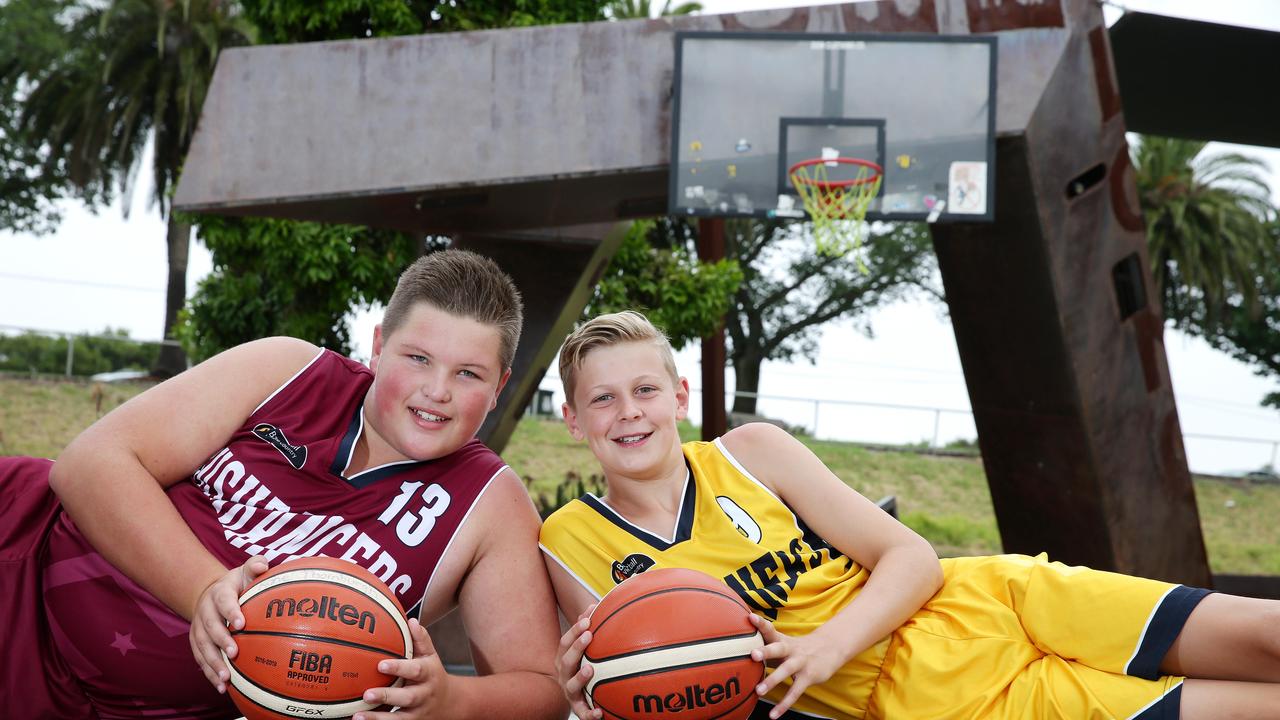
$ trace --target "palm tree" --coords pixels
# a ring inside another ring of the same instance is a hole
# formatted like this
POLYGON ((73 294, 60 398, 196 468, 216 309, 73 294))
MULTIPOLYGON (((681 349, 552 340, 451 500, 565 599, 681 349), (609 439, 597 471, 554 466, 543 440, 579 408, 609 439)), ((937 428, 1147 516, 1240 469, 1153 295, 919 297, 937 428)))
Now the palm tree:
MULTIPOLYGON (((648 18, 652 17, 650 0, 613 0, 606 5, 606 10, 610 18, 620 20, 648 18)), ((666 0, 658 14, 659 17, 686 15, 701 11, 703 7, 701 3, 695 1, 685 2, 672 8, 672 0, 666 0)))
MULTIPOLYGON (((152 144, 153 201, 167 221, 168 275, 164 337, 170 340, 178 313, 184 305, 190 225, 171 213, 169 198, 187 152, 219 52, 224 47, 254 42, 255 28, 220 0, 111 0, 105 4, 81 0, 70 23, 68 51, 43 68, 27 73, 25 80, 31 88, 24 101, 23 124, 28 132, 48 144, 50 163, 63 163, 73 183, 85 197, 109 198, 117 191, 123 196, 126 215, 133 185, 149 140, 152 144)), ((170 375, 186 367, 185 356, 177 345, 166 345, 161 354, 157 372, 170 375)))
POLYGON ((1262 161, 1236 153, 1205 154, 1205 141, 1144 136, 1133 147, 1133 165, 1147 229, 1150 261, 1165 317, 1183 326, 1206 325, 1199 330, 1210 333, 1234 297, 1250 307, 1257 302, 1258 277, 1278 259, 1277 244, 1266 227, 1277 212, 1270 202, 1270 189, 1263 175, 1268 169, 1262 161))

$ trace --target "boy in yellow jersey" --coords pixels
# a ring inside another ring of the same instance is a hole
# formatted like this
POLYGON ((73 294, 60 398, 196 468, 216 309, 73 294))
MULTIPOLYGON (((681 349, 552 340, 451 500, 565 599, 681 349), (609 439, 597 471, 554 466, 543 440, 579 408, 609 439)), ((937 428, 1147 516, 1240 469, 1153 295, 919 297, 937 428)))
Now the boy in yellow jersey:
POLYGON ((688 412, 688 384, 677 375, 667 339, 641 315, 629 312, 597 317, 571 334, 560 353, 560 370, 567 394, 563 414, 571 435, 587 442, 603 469, 608 489, 604 497, 587 496, 559 510, 544 523, 540 540, 562 611, 576 621, 561 640, 556 670, 574 712, 585 720, 602 718, 601 710, 588 708, 582 690, 592 671, 578 666, 588 641, 587 616, 596 601, 618 582, 653 567, 689 567, 720 578, 750 605, 767 645, 753 654, 773 668, 756 690, 762 697, 756 717, 940 719, 945 718, 1185 718, 1280 718, 1280 603, 1207 591, 1013 555, 939 560, 928 543, 839 480, 803 445, 772 425, 750 423, 712 442, 680 443, 676 425, 688 412))

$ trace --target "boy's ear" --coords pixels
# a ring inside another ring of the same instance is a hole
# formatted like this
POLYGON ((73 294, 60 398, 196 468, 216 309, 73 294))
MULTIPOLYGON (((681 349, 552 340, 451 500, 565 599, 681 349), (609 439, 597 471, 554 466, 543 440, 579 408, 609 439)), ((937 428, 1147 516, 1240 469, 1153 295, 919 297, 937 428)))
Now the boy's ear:
POLYGON ((574 439, 580 441, 584 439, 584 435, 579 427, 576 414, 568 402, 562 403, 562 416, 571 435, 574 439))
POLYGON ((677 401, 676 416, 677 421, 685 420, 688 414, 690 392, 687 377, 680 377, 676 387, 676 397, 677 401))
POLYGON ((383 350, 384 339, 382 332, 382 324, 380 323, 374 326, 373 339, 373 347, 372 354, 369 365, 371 370, 376 373, 378 362, 383 350))
POLYGON ((489 410, 490 411, 496 409, 497 401, 501 393, 513 372, 509 367, 503 374, 497 385, 489 410))

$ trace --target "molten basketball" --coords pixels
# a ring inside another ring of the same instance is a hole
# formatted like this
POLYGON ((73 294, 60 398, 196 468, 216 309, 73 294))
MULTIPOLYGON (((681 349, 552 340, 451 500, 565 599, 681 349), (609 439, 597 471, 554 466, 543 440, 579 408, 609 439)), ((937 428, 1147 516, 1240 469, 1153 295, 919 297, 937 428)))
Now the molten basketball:
POLYGON ((750 651, 763 646, 763 639, 748 619, 751 610, 723 582, 698 571, 672 568, 652 569, 628 579, 607 593, 592 613, 589 630, 594 634, 584 653, 583 665, 591 664, 595 671, 585 690, 589 705, 601 708, 605 719, 652 720, 679 717, 683 720, 743 720, 749 716, 757 701, 755 687, 764 676, 764 664, 750 659, 750 651))
POLYGON ((239 597, 246 627, 231 633, 239 649, 236 658, 228 662, 230 674, 229 695, 248 720, 277 720, 281 718, 339 718, 376 707, 361 700, 365 689, 398 684, 400 679, 377 671, 379 660, 411 658, 412 641, 404 611, 392 592, 374 575, 350 562, 329 558, 307 558, 284 563, 263 574, 239 597))

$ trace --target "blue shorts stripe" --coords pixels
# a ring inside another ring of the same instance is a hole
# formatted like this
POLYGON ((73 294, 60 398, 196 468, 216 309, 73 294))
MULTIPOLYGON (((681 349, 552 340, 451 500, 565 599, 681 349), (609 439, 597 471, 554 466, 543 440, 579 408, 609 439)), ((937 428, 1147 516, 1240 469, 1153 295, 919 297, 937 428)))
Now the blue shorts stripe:
POLYGON ((1183 683, 1180 683, 1159 699, 1132 718, 1132 720, 1180 720, 1180 697, 1183 683))
POLYGON ((1191 612, 1210 591, 1203 589, 1177 585, 1166 595, 1154 613, 1137 651, 1126 669, 1126 674, 1154 681, 1160 676, 1159 665, 1182 629, 1191 612))

